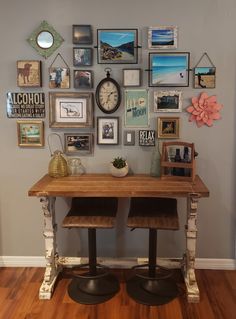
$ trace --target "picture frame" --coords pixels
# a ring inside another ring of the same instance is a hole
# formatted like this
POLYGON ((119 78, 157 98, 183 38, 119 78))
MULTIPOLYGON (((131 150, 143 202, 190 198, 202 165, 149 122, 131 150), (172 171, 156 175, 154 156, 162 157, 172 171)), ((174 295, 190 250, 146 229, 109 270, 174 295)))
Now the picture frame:
POLYGON ((118 145, 119 143, 119 117, 97 117, 97 144, 100 145, 118 145))
POLYGON ((50 67, 49 70, 49 88, 52 89, 69 89, 70 87, 70 69, 66 67, 50 67))
POLYGON ((179 121, 180 121, 179 117, 160 117, 158 118, 157 118, 158 138, 169 139, 175 139, 179 138, 179 121))
POLYGON ((44 122, 41 120, 17 120, 17 126, 18 146, 21 147, 43 147, 44 145, 44 122))
POLYGON ((155 130, 139 130, 139 146, 155 146, 155 142, 156 136, 155 138, 156 133, 155 130))
POLYGON ((209 67, 195 67, 193 70, 194 79, 193 80, 193 87, 198 89, 206 88, 208 89, 215 88, 216 84, 216 68, 211 66, 209 67))
POLYGON ((149 91, 146 89, 132 89, 130 90, 125 90, 125 127, 148 127, 149 125, 149 91))
POLYGON ((135 131, 129 130, 124 130, 123 140, 123 144, 126 146, 134 146, 135 144, 135 131))
POLYGON ((138 29, 97 29, 97 42, 98 40, 97 46, 98 50, 97 51, 97 62, 100 64, 129 64, 138 63, 138 29))
POLYGON ((123 69, 123 86, 126 87, 136 87, 141 86, 141 70, 140 68, 137 68, 133 69, 123 69))
POLYGON ((73 48, 73 65, 76 67, 87 66, 91 66, 92 64, 93 53, 93 49, 91 48, 85 47, 81 47, 79 48, 73 48))
POLYGON ((81 25, 72 25, 72 43, 75 44, 92 44, 93 40, 92 33, 92 26, 90 25, 83 25, 79 24, 81 25))
POLYGON ((93 88, 93 72, 90 70, 74 70, 74 88, 77 89, 89 89, 93 88))
POLYGON ((177 36, 178 30, 177 26, 159 26, 155 27, 149 27, 148 30, 148 48, 151 49, 176 49, 177 47, 177 36))
POLYGON ((180 91, 174 90, 172 91, 154 91, 154 112, 181 112, 182 110, 182 92, 180 91))
POLYGON ((189 66, 190 52, 182 52, 174 53, 168 52, 160 53, 154 52, 156 53, 149 52, 149 87, 185 87, 189 86, 189 66))
POLYGON ((92 92, 49 92, 49 127, 56 128, 92 128, 94 123, 93 116, 94 109, 93 94, 92 92))
POLYGON ((85 155, 91 155, 93 151, 93 135, 92 133, 88 133, 82 132, 84 133, 66 133, 64 134, 65 148, 65 153, 68 155, 76 155, 80 156, 85 155))
POLYGON ((41 61, 37 60, 18 60, 17 63, 17 86, 20 87, 41 87, 42 85, 41 61))

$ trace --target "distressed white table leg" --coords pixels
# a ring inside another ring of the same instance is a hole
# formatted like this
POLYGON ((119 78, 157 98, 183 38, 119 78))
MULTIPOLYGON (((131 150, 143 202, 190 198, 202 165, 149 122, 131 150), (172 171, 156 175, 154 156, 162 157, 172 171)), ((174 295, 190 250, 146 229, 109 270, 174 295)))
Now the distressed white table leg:
POLYGON ((196 251, 197 229, 196 223, 197 221, 197 207, 199 196, 198 194, 193 193, 188 196, 187 202, 187 223, 185 227, 186 229, 186 252, 183 257, 183 263, 182 267, 187 291, 188 302, 199 302, 200 298, 198 286, 196 281, 195 272, 195 259, 196 251))
POLYGON ((39 291, 39 299, 50 299, 54 288, 54 285, 58 275, 62 268, 58 263, 58 256, 56 242, 56 234, 55 211, 55 197, 41 197, 40 200, 42 204, 42 208, 44 215, 44 230, 43 234, 45 239, 45 248, 46 268, 44 276, 44 279, 39 291))

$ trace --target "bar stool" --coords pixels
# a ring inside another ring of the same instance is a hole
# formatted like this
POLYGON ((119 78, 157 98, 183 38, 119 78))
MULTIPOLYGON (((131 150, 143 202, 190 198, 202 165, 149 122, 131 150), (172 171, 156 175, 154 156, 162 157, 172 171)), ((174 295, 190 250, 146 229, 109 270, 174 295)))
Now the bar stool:
POLYGON ((116 277, 110 273, 108 268, 97 263, 96 248, 96 228, 113 228, 114 226, 118 203, 118 198, 100 198, 102 197, 94 198, 89 197, 87 198, 73 198, 71 208, 62 223, 62 227, 71 228, 88 228, 88 250, 89 260, 88 264, 84 264, 77 266, 80 268, 88 267, 89 271, 83 274, 74 274, 73 278, 68 287, 68 295, 75 301, 82 304, 96 304, 104 302, 113 297, 119 290, 119 283, 116 277))
POLYGON ((133 229, 136 228, 149 228, 149 254, 148 263, 144 265, 139 265, 132 268, 137 272, 127 283, 127 292, 130 297, 139 303, 152 306, 168 303, 178 295, 178 290, 174 281, 170 279, 172 274, 170 270, 164 267, 159 266, 156 264, 157 248, 157 229, 168 230, 178 230, 179 228, 177 209, 177 200, 170 198, 131 198, 130 210, 128 218, 127 226, 133 229), (148 274, 142 274, 136 271, 136 269, 148 267, 148 274))

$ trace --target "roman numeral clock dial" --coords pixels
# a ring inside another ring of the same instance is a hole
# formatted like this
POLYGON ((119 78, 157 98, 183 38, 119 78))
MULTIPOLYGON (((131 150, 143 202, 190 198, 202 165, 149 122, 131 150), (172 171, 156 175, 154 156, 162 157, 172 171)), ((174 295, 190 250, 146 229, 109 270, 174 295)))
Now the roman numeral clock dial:
POLYGON ((98 85, 96 89, 96 94, 95 92, 96 100, 97 104, 101 111, 108 114, 116 111, 120 105, 121 101, 121 92, 119 84, 112 78, 110 77, 110 73, 111 69, 107 68, 106 70, 105 68, 106 74, 106 78, 102 79, 98 85))

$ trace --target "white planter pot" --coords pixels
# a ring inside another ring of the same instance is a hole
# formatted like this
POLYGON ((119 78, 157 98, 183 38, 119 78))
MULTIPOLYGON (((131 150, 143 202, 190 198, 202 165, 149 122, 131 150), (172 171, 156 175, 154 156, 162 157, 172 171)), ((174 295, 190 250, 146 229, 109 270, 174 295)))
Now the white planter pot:
POLYGON ((123 177, 127 175, 128 173, 129 167, 128 169, 128 165, 126 162, 126 166, 122 168, 118 169, 119 168, 114 167, 112 163, 110 163, 110 174, 111 172, 112 176, 117 177, 123 177))

